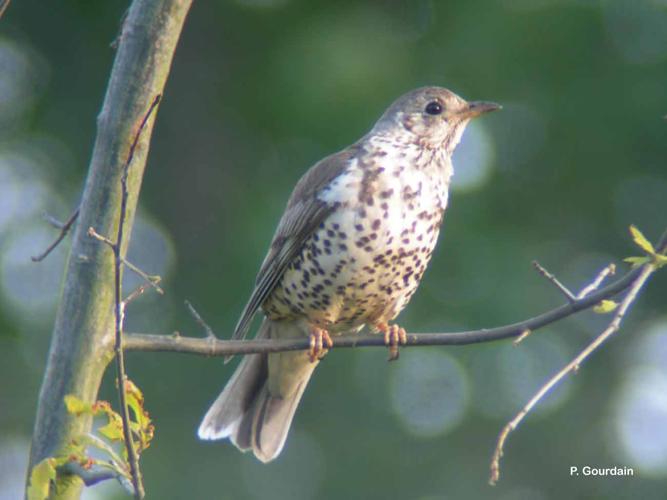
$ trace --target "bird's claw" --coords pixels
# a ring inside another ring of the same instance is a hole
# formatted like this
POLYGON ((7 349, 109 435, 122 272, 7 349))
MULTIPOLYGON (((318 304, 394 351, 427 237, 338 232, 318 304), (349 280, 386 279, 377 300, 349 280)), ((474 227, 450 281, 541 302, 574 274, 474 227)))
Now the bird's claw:
POLYGON ((393 361, 399 359, 399 344, 404 345, 407 343, 407 334, 405 329, 395 324, 391 325, 385 324, 376 325, 377 330, 383 334, 385 343, 389 349, 389 354, 388 361, 393 361))
POLYGON ((327 353, 329 348, 333 348, 333 342, 327 330, 316 328, 312 328, 309 335, 310 339, 310 347, 308 353, 308 355, 310 362, 314 362, 323 358, 327 353))

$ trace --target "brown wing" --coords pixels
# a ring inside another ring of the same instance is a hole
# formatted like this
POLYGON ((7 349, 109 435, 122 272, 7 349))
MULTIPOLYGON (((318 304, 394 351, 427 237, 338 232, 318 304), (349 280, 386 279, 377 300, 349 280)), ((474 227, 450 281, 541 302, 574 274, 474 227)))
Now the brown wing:
POLYGON ((354 145, 324 159, 315 165, 300 179, 292 193, 272 241, 270 248, 257 276, 255 287, 235 329, 232 339, 244 338, 254 315, 276 286, 290 263, 300 252, 304 243, 327 216, 333 211, 334 207, 317 199, 317 195, 324 187, 344 170, 350 160, 356 153, 358 146, 354 145))

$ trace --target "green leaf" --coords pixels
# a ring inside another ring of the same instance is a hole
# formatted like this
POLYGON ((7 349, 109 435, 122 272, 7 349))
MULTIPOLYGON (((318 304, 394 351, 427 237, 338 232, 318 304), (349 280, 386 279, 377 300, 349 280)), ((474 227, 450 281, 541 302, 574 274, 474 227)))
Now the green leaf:
POLYGON ((107 424, 99 428, 98 432, 108 439, 112 441, 122 441, 124 437, 123 433, 122 420, 119 414, 112 412, 108 414, 109 420, 107 424))
POLYGON ((654 256, 654 261, 657 268, 660 268, 666 265, 667 265, 667 255, 657 254, 655 255, 654 256))
POLYGON ((629 229, 635 243, 647 253, 651 255, 655 255, 655 250, 653 246, 639 230, 635 225, 631 225, 629 229))
POLYGON ((132 381, 128 379, 125 385, 128 405, 131 409, 134 417, 131 427, 138 438, 137 447, 139 452, 149 447, 154 434, 154 427, 151 421, 149 414, 144 407, 144 398, 141 391, 132 381))
POLYGON ((650 261, 649 257, 628 257, 622 260, 625 260, 623 261, 629 263, 634 267, 638 267, 647 263, 650 261))
POLYGON ((33 467, 30 476, 30 483, 28 487, 27 496, 28 500, 43 500, 49 497, 51 481, 54 481, 56 477, 56 472, 55 459, 51 458, 46 458, 33 467))
POLYGON ((599 314, 604 314, 609 313, 613 311, 618 307, 618 303, 612 300, 602 300, 600 303, 593 307, 593 311, 599 314))
MULTIPOLYGON (((90 434, 78 437, 72 440, 72 452, 66 456, 80 463, 83 467, 102 464, 85 455, 85 446, 91 445, 105 452, 111 459, 112 467, 119 472, 118 480, 129 479, 129 465, 127 461, 127 449, 122 445, 122 457, 117 454, 112 445, 119 442, 124 445, 124 435, 122 418, 119 413, 115 412, 107 401, 97 401, 92 404, 87 404, 72 394, 65 396, 64 400, 68 412, 75 415, 87 414, 96 417, 107 416, 107 423, 96 430, 100 437, 90 434)), ((130 428, 133 435, 135 448, 138 454, 149 447, 154 434, 154 427, 148 413, 144 408, 144 398, 142 393, 136 385, 127 379, 125 385, 126 399, 130 412, 130 428)), ((62 463, 56 463, 53 467, 58 467, 62 463)))

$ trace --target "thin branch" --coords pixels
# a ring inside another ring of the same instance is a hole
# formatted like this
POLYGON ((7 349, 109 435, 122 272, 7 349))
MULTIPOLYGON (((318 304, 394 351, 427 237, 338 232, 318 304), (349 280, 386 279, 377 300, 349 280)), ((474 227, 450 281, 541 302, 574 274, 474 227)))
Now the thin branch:
POLYGON ((601 284, 607 276, 615 274, 616 268, 615 264, 611 263, 601 271, 593 282, 587 286, 582 289, 577 296, 577 299, 581 299, 590 293, 598 289, 601 284))
POLYGON ((131 292, 122 302, 123 310, 124 313, 124 308, 137 298, 145 293, 149 287, 149 283, 144 283, 131 292))
POLYGON ((43 212, 42 217, 45 221, 53 227, 53 228, 61 230, 65 225, 67 223, 64 223, 57 219, 53 216, 46 212, 43 212))
POLYGON ((199 314, 194 307, 190 302, 186 300, 185 303, 189 311, 196 321, 204 330, 208 339, 211 340, 211 339, 218 340, 218 339, 211 327, 207 324, 199 314))
MULTIPOLYGON (((651 275, 660 267, 653 262, 649 262, 625 275, 636 274, 630 283, 630 288, 617 309, 613 319, 605 330, 601 333, 570 362, 544 384, 540 388, 521 410, 500 432, 491 462, 490 485, 496 485, 500 475, 500 461, 502 457, 505 443, 510 433, 515 430, 531 410, 543 399, 546 394, 566 376, 577 371, 582 363, 610 337, 619 330, 622 321, 631 304, 636 300, 638 293, 651 275)), ((593 282, 581 290, 577 297, 578 301, 585 300, 585 297, 592 295, 596 296, 601 293, 593 293, 607 276, 615 272, 615 264, 611 264, 600 272, 593 282)), ((658 255, 667 249, 667 230, 664 231, 656 247, 658 255)))
POLYGON ((572 292, 557 279, 554 275, 549 272, 542 266, 536 261, 533 261, 533 265, 539 273, 543 276, 555 286, 566 298, 571 304, 577 299, 572 292))
POLYGON ((118 386, 118 392, 124 439, 127 451, 134 493, 137 499, 142 499, 145 494, 140 471, 137 452, 135 448, 130 426, 129 411, 126 396, 126 377, 124 361, 123 342, 124 304, 122 297, 122 259, 121 254, 129 194, 127 186, 129 171, 139 139, 150 117, 161 99, 161 95, 157 94, 154 99, 139 126, 128 153, 121 177, 121 195, 119 219, 116 240, 112 248, 114 253, 115 295, 115 349, 118 386))
MULTIPOLYGON (((590 293, 598 289, 605 278, 609 275, 615 273, 615 266, 613 263, 604 268, 598 275, 593 282, 579 292, 576 297, 551 274, 544 269, 537 261, 533 261, 533 265, 538 269, 538 271, 558 287, 564 294, 568 300, 580 300, 590 293)), ((528 337, 533 332, 528 329, 522 333, 513 341, 513 345, 517 345, 528 337)))
POLYGON ((533 331, 529 329, 525 329, 519 336, 514 339, 513 344, 514 345, 516 346, 528 337, 532 332, 533 331))
POLYGON ((100 482, 111 479, 126 479, 119 472, 110 466, 93 465, 93 466, 87 468, 75 462, 69 462, 62 466, 62 470, 67 473, 79 476, 83 481, 86 486, 92 486, 100 482))
MULTIPOLYGON (((516 337, 519 342, 533 331, 572 315, 580 311, 594 307, 602 301, 629 289, 609 326, 588 346, 564 368, 545 384, 519 413, 500 433, 492 460, 490 483, 495 484, 499 477, 499 468, 505 442, 510 432, 514 430, 531 410, 546 394, 568 374, 575 371, 597 348, 619 329, 621 322, 630 306, 636 299, 639 292, 658 265, 650 262, 644 266, 629 270, 622 278, 599 290, 604 279, 615 271, 614 264, 609 265, 599 273, 591 284, 585 287, 575 296, 551 274, 538 265, 538 269, 553 283, 558 283, 569 303, 524 321, 496 328, 450 333, 407 334, 407 346, 442 345, 464 345, 516 337)), ((134 333, 126 333, 124 339, 124 349, 139 351, 166 351, 215 356, 224 356, 235 354, 265 353, 308 349, 309 339, 271 339, 232 341, 218 340, 214 338, 202 339, 181 336, 177 333, 172 336, 134 333)), ((336 338, 334 347, 385 346, 384 339, 379 336, 367 336, 349 335, 336 338)), ((663 252, 667 246, 667 229, 657 245, 658 252, 663 252)), ((207 326, 195 311, 191 312, 207 326)))
MULTIPOLYGON (((47 216, 47 221, 51 224, 60 229, 60 232, 57 238, 40 254, 36 256, 32 256, 31 259, 34 262, 39 262, 45 259, 61 242, 66 236, 79 215, 80 207, 77 207, 65 223, 60 223, 50 216, 47 216)), ((2 14, 0 11, 0 17, 2 14)))
POLYGON ((146 273, 138 267, 127 260, 128 259, 123 258, 123 265, 144 279, 148 285, 152 287, 156 292, 162 295, 164 294, 164 290, 159 286, 162 278, 158 275, 150 275, 146 273))
POLYGON ((0 0, 0 17, 1 19, 10 3, 10 0, 0 0))
MULTIPOLYGON (((466 345, 517 337, 527 330, 534 331, 583 310, 591 308, 603 300, 614 296, 630 287, 640 274, 641 269, 634 269, 606 287, 577 300, 523 321, 495 328, 447 333, 408 333, 405 347, 437 345, 466 345)), ((309 349, 309 341, 308 337, 290 339, 218 340, 181 336, 138 333, 124 333, 124 349, 132 351, 152 351, 175 352, 209 356, 224 356, 236 354, 245 354, 305 350, 309 349)), ((382 336, 374 335, 346 335, 334 337, 334 349, 339 348, 378 346, 386 347, 382 336)))
POLYGON ((129 480, 129 471, 126 470, 125 466, 125 462, 118 454, 112 445, 112 444, 97 436, 91 432, 85 435, 82 440, 85 444, 96 448, 109 456, 111 465, 118 468, 122 475, 126 476, 129 480))
MULTIPOLYGON (((145 280, 147 284, 154 288, 155 291, 160 294, 164 294, 164 290, 159 285, 161 278, 159 275, 149 275, 124 257, 120 256, 122 264, 145 280)), ((93 227, 88 227, 88 235, 107 245, 113 249, 116 244, 108 238, 96 232, 93 227)))
POLYGON ((634 282, 632 286, 620 305, 612 321, 606 329, 597 337, 570 362, 544 384, 513 419, 503 428, 498 437, 497 444, 492 457, 491 466, 490 484, 495 485, 500 475, 500 463, 505 443, 510 433, 515 430, 532 408, 541 401, 544 396, 567 375, 578 370, 579 366, 603 343, 618 330, 623 319, 629 307, 636 299, 638 293, 651 275, 656 269, 653 265, 647 264, 641 268, 641 272, 634 282))

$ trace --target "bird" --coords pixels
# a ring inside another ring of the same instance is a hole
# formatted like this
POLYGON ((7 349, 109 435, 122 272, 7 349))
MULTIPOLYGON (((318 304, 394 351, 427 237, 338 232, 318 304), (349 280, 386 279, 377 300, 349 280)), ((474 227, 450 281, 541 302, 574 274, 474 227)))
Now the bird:
POLYGON ((261 310, 264 316, 255 338, 262 339, 310 338, 310 350, 246 355, 204 417, 198 430, 200 440, 229 439, 240 451, 250 451, 263 463, 274 460, 284 447, 294 414, 316 365, 334 344, 336 335, 357 333, 365 327, 383 335, 391 360, 398 358, 398 345, 406 343, 406 330, 392 322, 403 310, 418 287, 433 252, 448 201, 448 191, 453 170, 451 157, 470 119, 501 108, 497 103, 478 101, 469 102, 443 87, 431 86, 411 90, 394 101, 365 136, 352 145, 317 162, 297 181, 256 278, 255 285, 231 338, 245 339, 255 314, 261 310))

